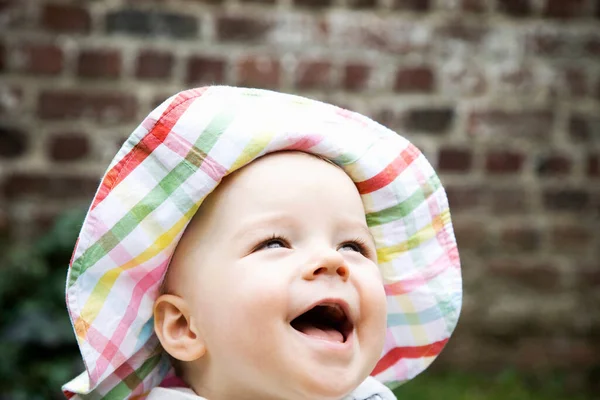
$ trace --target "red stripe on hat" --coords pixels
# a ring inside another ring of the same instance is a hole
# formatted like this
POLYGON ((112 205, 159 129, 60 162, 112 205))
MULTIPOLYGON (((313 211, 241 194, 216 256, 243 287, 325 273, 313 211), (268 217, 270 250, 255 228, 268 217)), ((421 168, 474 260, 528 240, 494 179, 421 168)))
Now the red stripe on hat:
POLYGON ((386 370, 395 364, 401 359, 405 358, 414 359, 424 357, 430 357, 437 356, 442 350, 448 341, 448 338, 429 345, 413 347, 396 347, 392 349, 381 358, 377 364, 371 375, 374 376, 386 370))
POLYGON ((403 171, 420 155, 420 152, 414 145, 410 144, 387 166, 378 174, 367 180, 361 182, 357 182, 356 185, 360 194, 367 194, 375 191, 387 185, 395 180, 399 174, 403 171))
POLYGON ((208 89, 206 88, 187 90, 177 95, 148 133, 106 174, 92 204, 92 210, 107 197, 111 190, 122 181, 136 168, 162 143, 169 134, 175 124, 187 109, 191 103, 187 100, 199 97, 208 89))
POLYGON ((292 150, 303 151, 307 151, 318 144, 323 140, 323 136, 315 134, 306 134, 306 136, 296 141, 290 145, 283 148, 279 151, 292 150))

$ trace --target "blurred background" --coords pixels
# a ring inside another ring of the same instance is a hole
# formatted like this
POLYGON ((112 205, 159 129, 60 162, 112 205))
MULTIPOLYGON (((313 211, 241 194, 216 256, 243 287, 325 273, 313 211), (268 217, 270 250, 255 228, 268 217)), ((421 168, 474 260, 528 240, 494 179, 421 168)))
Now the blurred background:
POLYGON ((440 175, 448 193, 463 265, 464 306, 458 329, 433 368, 396 391, 400 399, 600 399, 600 81, 600 0, 3 0, 0 7, 0 399, 59 399, 61 384, 83 371, 64 304, 64 284, 67 267, 82 218, 106 167, 126 137, 154 106, 181 89, 212 83, 268 88, 327 101, 363 113, 404 135, 422 149, 440 175))

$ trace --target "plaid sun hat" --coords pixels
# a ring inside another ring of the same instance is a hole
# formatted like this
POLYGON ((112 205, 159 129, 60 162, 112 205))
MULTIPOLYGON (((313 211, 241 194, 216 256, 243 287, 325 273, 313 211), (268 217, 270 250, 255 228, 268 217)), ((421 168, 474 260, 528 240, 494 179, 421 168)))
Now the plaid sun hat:
POLYGON ((68 273, 66 290, 67 306, 86 369, 84 373, 63 386, 63 392, 70 399, 144 399, 151 389, 174 378, 173 369, 153 330, 153 304, 175 248, 187 225, 204 199, 226 175, 270 152, 296 150, 322 156, 340 166, 354 181, 363 201, 367 223, 376 242, 378 261, 384 280, 388 311, 385 345, 380 359, 371 375, 393 387, 416 376, 432 362, 446 344, 457 323, 462 299, 460 263, 445 192, 434 170, 419 150, 401 136, 364 116, 331 105, 300 97, 263 90, 215 86, 184 91, 168 99, 154 110, 131 135, 108 167, 82 226, 68 273))

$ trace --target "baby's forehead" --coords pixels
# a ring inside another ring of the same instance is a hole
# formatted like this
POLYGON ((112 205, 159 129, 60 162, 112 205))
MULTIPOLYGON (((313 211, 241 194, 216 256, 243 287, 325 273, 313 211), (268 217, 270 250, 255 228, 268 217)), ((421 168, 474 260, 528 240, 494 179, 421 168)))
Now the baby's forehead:
POLYGON ((206 219, 208 225, 230 221, 229 215, 234 214, 243 220, 252 219, 252 214, 263 214, 276 209, 280 217, 294 217, 300 202, 310 203, 316 209, 321 209, 335 199, 340 203, 352 202, 352 211, 364 220, 364 209, 361 197, 352 179, 338 166, 326 158, 314 154, 297 151, 279 151, 258 158, 226 176, 203 201, 193 220, 206 219))
MULTIPOLYGON (((242 167, 223 177, 221 181, 207 197, 204 202, 209 203, 216 197, 228 191, 237 189, 249 191, 253 189, 260 191, 262 187, 266 186, 271 182, 276 181, 277 187, 274 191, 284 193, 300 184, 312 181, 316 184, 328 181, 332 184, 352 182, 351 178, 335 163, 323 156, 316 154, 298 151, 281 151, 266 154, 252 161, 242 167)), ((243 197, 235 199, 243 202, 243 197)))

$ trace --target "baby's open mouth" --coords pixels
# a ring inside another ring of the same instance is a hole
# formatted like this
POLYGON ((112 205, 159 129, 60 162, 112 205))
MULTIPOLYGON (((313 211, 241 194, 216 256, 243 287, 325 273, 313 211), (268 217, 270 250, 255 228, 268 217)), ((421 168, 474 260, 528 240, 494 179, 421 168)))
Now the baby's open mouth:
POLYGON ((345 343, 353 329, 353 325, 347 315, 345 310, 338 304, 332 304, 324 303, 316 306, 291 321, 291 326, 298 331, 310 336, 320 339, 338 342, 345 343))

